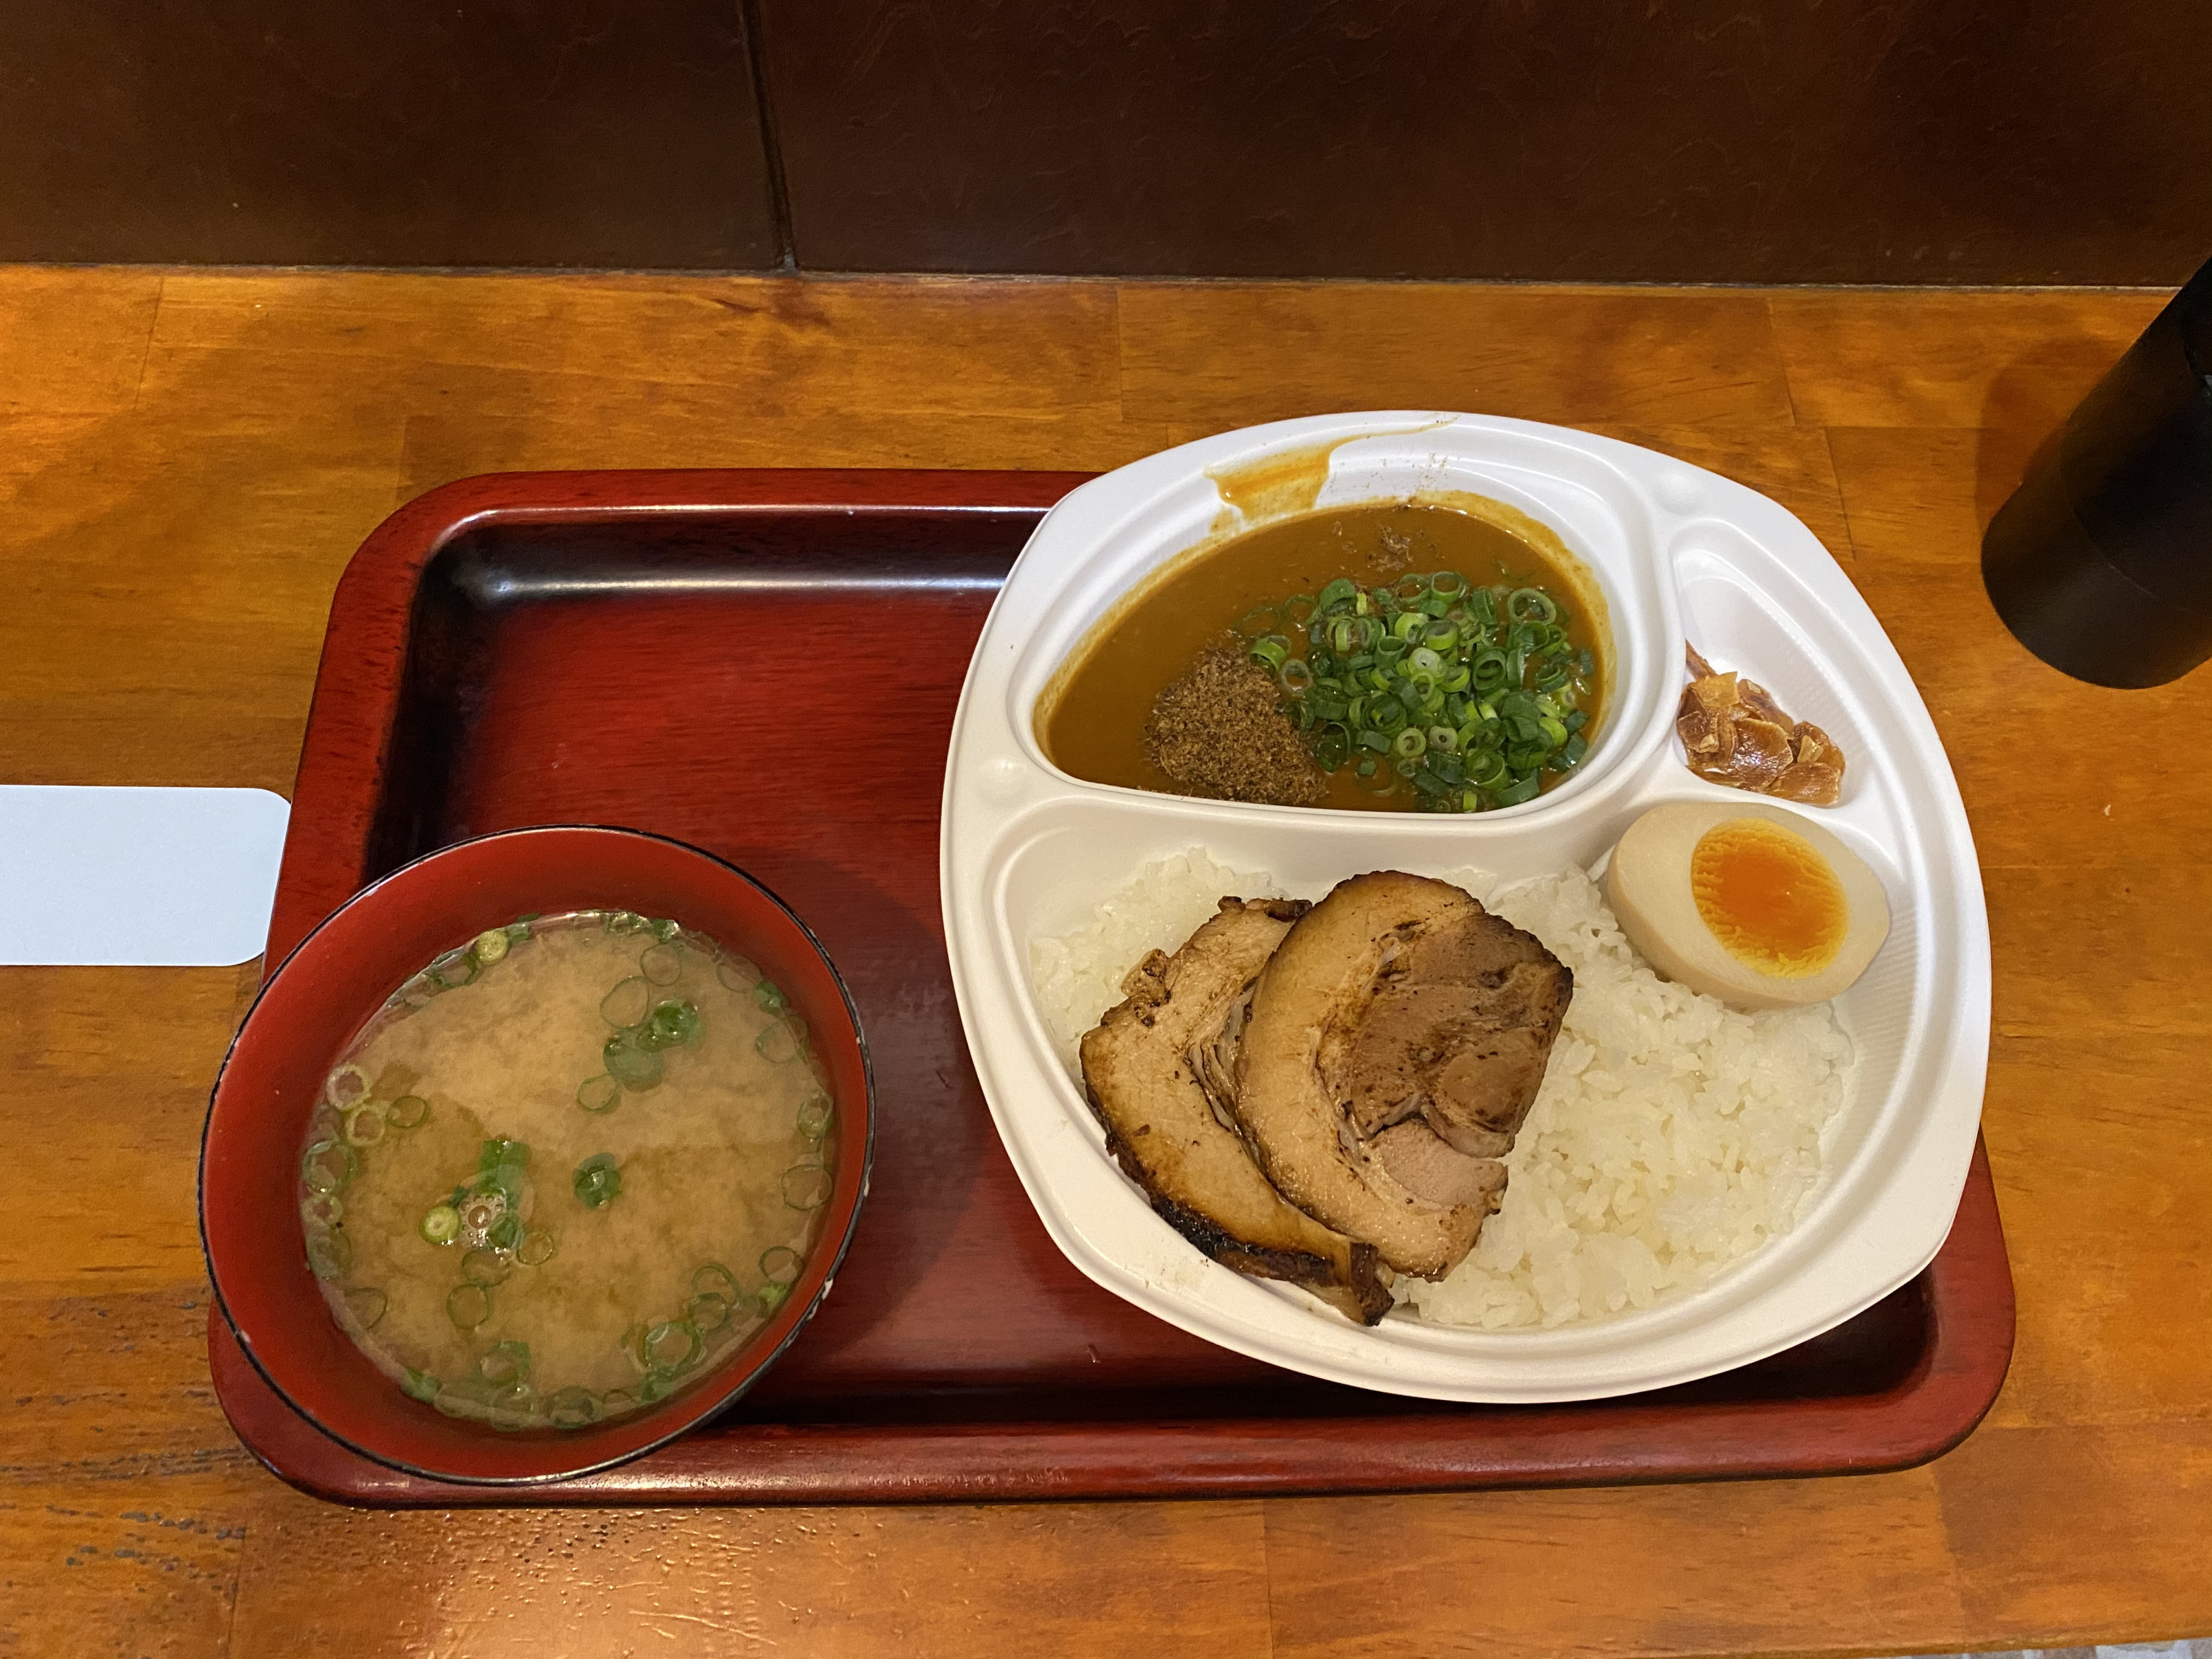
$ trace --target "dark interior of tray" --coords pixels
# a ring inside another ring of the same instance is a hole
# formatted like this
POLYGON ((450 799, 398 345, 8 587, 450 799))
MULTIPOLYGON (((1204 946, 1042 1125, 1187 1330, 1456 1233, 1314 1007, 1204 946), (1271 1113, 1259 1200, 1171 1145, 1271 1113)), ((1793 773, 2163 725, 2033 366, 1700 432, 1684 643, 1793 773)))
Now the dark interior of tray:
MULTIPOLYGON (((371 840, 371 877, 445 843, 494 830, 549 821, 624 823, 680 837, 733 861, 781 896, 811 925, 849 984, 873 1049, 878 1132, 872 1190, 836 1291, 793 1351, 721 1422, 861 1423, 1311 1416, 1438 1409, 1304 1379, 1207 1345, 1128 1306, 1077 1273, 1046 1237, 1003 1153, 966 1054, 942 941, 936 865, 943 758, 969 652, 1001 578, 1041 514, 1031 508, 777 508, 635 514, 594 523, 495 522, 466 532, 436 554, 421 584, 390 772, 371 840)), ((1851 1396, 1893 1389, 1923 1360, 1935 1333, 1924 1285, 1917 1280, 1845 1325, 1792 1352, 1640 1403, 1851 1396)))

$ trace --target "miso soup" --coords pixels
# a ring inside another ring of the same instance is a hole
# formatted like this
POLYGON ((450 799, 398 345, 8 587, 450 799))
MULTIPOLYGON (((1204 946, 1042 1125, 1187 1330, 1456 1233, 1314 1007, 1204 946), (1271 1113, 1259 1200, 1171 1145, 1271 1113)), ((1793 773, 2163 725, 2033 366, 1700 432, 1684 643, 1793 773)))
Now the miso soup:
POLYGON ((758 1331, 787 1296, 817 1242, 832 1182, 832 1097, 803 1020, 753 963, 675 922, 616 911, 520 920, 445 955, 399 988, 353 1041, 330 1076, 301 1152, 299 1199, 307 1259, 342 1328, 398 1386, 442 1411, 504 1428, 579 1427, 635 1411, 679 1391, 758 1331))

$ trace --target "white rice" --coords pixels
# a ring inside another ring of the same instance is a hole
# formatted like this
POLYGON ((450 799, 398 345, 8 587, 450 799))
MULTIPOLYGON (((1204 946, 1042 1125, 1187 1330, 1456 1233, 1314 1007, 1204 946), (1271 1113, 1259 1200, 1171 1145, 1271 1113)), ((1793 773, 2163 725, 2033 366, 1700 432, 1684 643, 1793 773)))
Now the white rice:
POLYGON ((1172 953, 1217 911, 1221 896, 1267 897, 1284 896, 1272 876, 1230 870, 1195 848, 1182 855, 1146 866, 1125 889, 1099 904, 1095 919, 1066 935, 1035 939, 1030 945, 1030 976, 1037 1000, 1063 1065, 1079 1080, 1079 1046, 1082 1036, 1124 997, 1120 987, 1128 972, 1155 948, 1172 953))
MULTIPOLYGON (((1594 882, 1572 870, 1490 893, 1471 872, 1452 876, 1497 912, 1538 937, 1575 972, 1575 992, 1541 1091, 1510 1155, 1506 1196, 1468 1260, 1442 1283, 1400 1279, 1400 1306, 1433 1323, 1488 1328, 1559 1326, 1651 1306, 1689 1289, 1793 1225, 1821 1175, 1821 1129, 1845 1099, 1852 1049, 1830 1006, 1750 1016, 1657 976, 1631 949, 1594 882)), ((1265 896, 1284 890, 1269 876, 1227 871, 1196 850, 1147 868, 1082 929, 1031 944, 1031 974, 1040 1006, 1073 1073, 1079 1039, 1121 996, 1119 981, 1151 949, 1173 950, 1214 911, 1219 896, 1265 896)))

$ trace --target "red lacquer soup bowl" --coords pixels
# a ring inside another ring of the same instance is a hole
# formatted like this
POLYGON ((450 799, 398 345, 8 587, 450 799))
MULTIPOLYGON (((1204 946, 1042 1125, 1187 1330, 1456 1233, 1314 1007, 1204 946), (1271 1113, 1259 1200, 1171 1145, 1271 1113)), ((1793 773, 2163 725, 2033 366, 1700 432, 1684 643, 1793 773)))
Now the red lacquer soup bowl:
POLYGON ((866 1188, 872 1139, 872 1078, 857 1017, 841 980, 809 929, 775 896, 737 869, 679 842, 617 828, 562 826, 514 830, 450 846, 399 869, 356 895, 307 937, 269 980, 235 1038, 216 1085, 200 1161, 201 1227, 216 1297, 243 1351, 275 1389, 308 1420, 349 1448, 392 1467, 436 1479, 477 1483, 542 1483, 604 1468, 645 1453, 711 1416, 750 1387, 797 1335, 826 1292, 849 1242, 866 1188), (523 915, 615 910, 672 919, 755 962, 805 1020, 836 1102, 825 1142, 832 1173, 817 1239, 787 1295, 760 1330, 656 1405, 586 1427, 501 1431, 477 1419, 450 1417, 405 1392, 362 1354, 331 1315, 309 1263, 300 1210, 301 1153, 309 1121, 340 1054, 389 995, 439 957, 523 915))

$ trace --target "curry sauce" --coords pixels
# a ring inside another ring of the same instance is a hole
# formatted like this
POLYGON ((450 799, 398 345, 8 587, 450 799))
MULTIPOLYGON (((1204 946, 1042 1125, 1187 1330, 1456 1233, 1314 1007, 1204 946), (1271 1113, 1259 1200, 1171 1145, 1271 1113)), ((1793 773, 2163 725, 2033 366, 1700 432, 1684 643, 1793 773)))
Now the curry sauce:
MULTIPOLYGON (((1179 795, 1194 793, 1161 770, 1146 736, 1158 702, 1203 656, 1225 645, 1243 651, 1255 645, 1253 617, 1297 596, 1324 595, 1338 581, 1370 589, 1455 574, 1468 589, 1536 590, 1557 601, 1557 629, 1591 671, 1577 683, 1577 729, 1595 737, 1609 672, 1609 643, 1595 581, 1549 530, 1500 503, 1462 496, 1468 509, 1431 502, 1384 501, 1304 514, 1201 545, 1158 572, 1122 600, 1076 647, 1037 703, 1034 730, 1048 759, 1085 781, 1179 795)), ((1406 810, 1413 806, 1388 754, 1360 754, 1332 769, 1325 763, 1318 805, 1358 810, 1406 810), (1379 763, 1361 776, 1360 760, 1379 763)), ((1546 772, 1541 787, 1549 787, 1566 774, 1546 772)), ((1285 691, 1285 710, 1297 713, 1299 700, 1285 691)))

